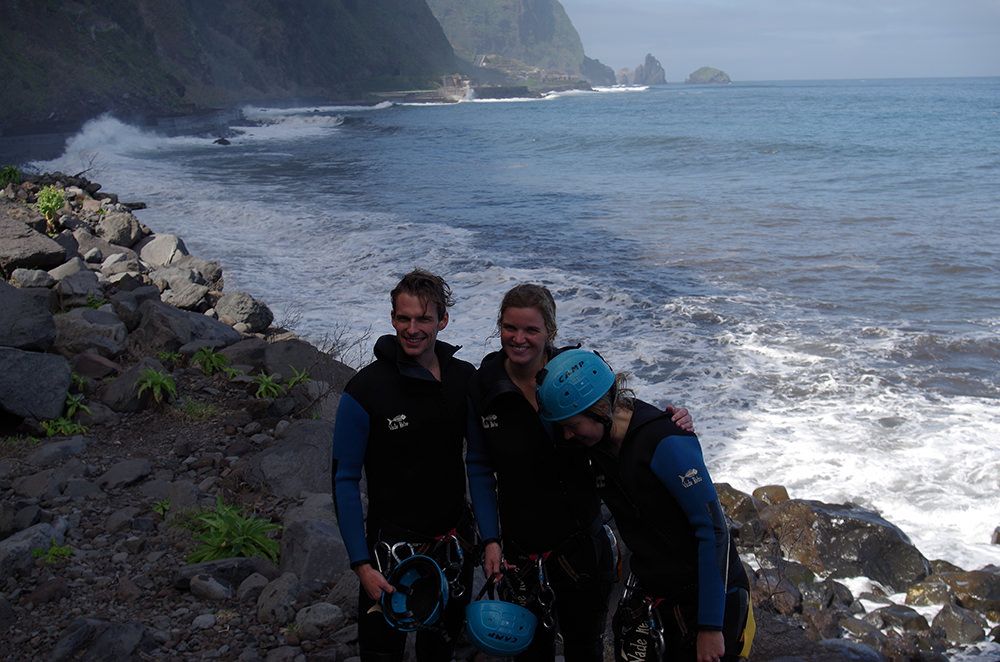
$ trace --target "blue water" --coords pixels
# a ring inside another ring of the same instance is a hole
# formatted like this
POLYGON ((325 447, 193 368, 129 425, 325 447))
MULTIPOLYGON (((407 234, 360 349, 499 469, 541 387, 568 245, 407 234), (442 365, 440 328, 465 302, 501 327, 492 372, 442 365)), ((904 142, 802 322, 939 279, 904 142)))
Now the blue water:
POLYGON ((222 148, 206 137, 158 136, 104 117, 87 126, 48 167, 74 172, 89 162, 106 189, 150 204, 139 216, 155 230, 183 235, 193 253, 222 261, 229 287, 263 296, 281 316, 297 310, 298 330, 316 340, 338 336, 346 359, 362 363, 376 335, 389 331, 387 293, 401 273, 420 265, 445 274, 459 297, 444 338, 464 345, 461 355, 474 362, 497 343, 491 337, 499 298, 509 286, 527 280, 548 283, 559 303, 561 339, 598 347, 616 367, 630 371, 640 397, 684 404, 693 411, 714 479, 747 490, 768 483, 785 484, 794 497, 857 502, 880 511, 909 534, 925 554, 971 567, 1000 562, 1000 547, 988 544, 1000 510, 1000 78, 760 83, 710 87, 667 86, 639 91, 558 95, 539 101, 352 108, 244 109, 252 123, 222 148))

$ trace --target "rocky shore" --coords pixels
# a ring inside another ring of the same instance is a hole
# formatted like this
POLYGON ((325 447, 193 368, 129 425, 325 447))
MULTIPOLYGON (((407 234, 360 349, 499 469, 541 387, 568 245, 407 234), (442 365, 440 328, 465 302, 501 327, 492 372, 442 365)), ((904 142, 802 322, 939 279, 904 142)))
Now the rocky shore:
MULTIPOLYGON (((355 615, 358 586, 337 529, 330 496, 330 436, 340 391, 354 370, 337 360, 337 347, 316 348, 276 322, 267 306, 246 293, 225 291, 221 265, 189 254, 181 238, 152 232, 133 214, 143 204, 123 202, 86 179, 55 173, 10 182, 0 195, 0 465, 0 629, 3 660, 134 659, 349 660, 358 656, 355 615), (38 203, 57 199, 57 208, 38 203)), ((781 486, 764 486, 747 495, 721 483, 718 488, 753 580, 758 630, 753 660, 937 660, 962 651, 982 658, 1000 650, 1000 567, 967 570, 924 557, 898 528, 875 513, 853 505, 790 499, 781 486)), ((476 651, 462 642, 457 657, 472 660, 476 651)))

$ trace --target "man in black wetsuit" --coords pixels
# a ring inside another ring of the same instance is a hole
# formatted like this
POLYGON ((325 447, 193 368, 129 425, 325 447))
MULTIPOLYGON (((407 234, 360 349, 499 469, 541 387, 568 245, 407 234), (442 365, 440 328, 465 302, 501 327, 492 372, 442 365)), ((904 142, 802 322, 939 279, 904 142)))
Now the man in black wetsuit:
MULTIPOLYGON (((447 308, 453 303, 449 286, 439 276, 417 269, 404 277, 391 292, 393 334, 380 337, 375 346, 375 361, 356 374, 346 386, 340 402, 333 437, 333 493, 339 527, 360 586, 358 622, 361 658, 365 662, 386 662, 403 659, 406 635, 391 628, 378 610, 371 611, 383 592, 395 591, 379 568, 386 556, 376 557, 376 545, 406 541, 432 554, 442 540, 454 535, 471 551, 473 526, 466 498, 463 446, 467 413, 467 385, 475 370, 471 364, 452 357, 459 348, 437 340, 437 334, 449 324, 447 308), (360 488, 362 469, 367 480, 368 511, 365 519, 360 488)), ((471 589, 474 560, 469 552, 462 567, 459 582, 466 589, 463 595, 449 600, 439 628, 417 632, 416 651, 420 662, 451 661, 454 637, 460 632, 471 589)))

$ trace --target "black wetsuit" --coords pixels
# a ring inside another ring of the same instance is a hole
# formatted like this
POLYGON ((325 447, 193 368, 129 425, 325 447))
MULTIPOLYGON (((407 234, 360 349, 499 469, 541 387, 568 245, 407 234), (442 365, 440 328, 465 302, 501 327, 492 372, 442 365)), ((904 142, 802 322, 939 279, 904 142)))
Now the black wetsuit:
MULTIPOLYGON (((473 543, 474 534, 466 496, 463 448, 467 417, 467 385, 475 370, 471 364, 452 357, 459 348, 438 341, 435 348, 441 368, 441 381, 404 354, 395 336, 385 335, 375 345, 376 360, 354 376, 345 387, 339 406, 333 437, 333 491, 338 523, 353 567, 373 562, 373 548, 378 541, 428 543, 454 529, 466 543, 473 543), (368 509, 366 520, 363 512, 360 488, 362 468, 367 481, 368 509)), ((367 613, 374 601, 361 589, 358 619, 362 660, 402 660, 406 635, 391 629, 379 612, 367 613)), ((475 560, 469 552, 463 570, 464 596, 449 601, 443 621, 452 638, 463 626, 464 607, 468 603, 475 560)), ((451 660, 452 644, 434 631, 419 631, 417 638, 417 655, 421 661, 451 660)))
MULTIPOLYGON (((600 518, 600 504, 585 451, 581 447, 564 443, 551 425, 544 423, 506 373, 503 352, 496 352, 485 357, 469 389, 473 403, 470 413, 467 462, 471 495, 483 541, 501 539, 506 560, 523 569, 533 556, 549 554, 545 564, 555 596, 555 611, 567 661, 600 660, 604 656, 602 639, 614 569, 611 548, 600 518)), ((518 660, 551 660, 554 656, 554 633, 539 626, 531 647, 518 660)))
MULTIPOLYGON (((631 421, 618 454, 607 440, 589 450, 601 496, 614 516, 623 540, 631 553, 630 565, 645 595, 662 601, 659 608, 667 636, 668 659, 686 660, 692 657, 698 630, 723 630, 728 595, 734 588, 749 590, 748 578, 729 535, 727 523, 695 435, 681 429, 662 411, 637 399, 631 421)), ((734 639, 742 633, 742 624, 727 633, 727 660, 735 651, 734 639)))

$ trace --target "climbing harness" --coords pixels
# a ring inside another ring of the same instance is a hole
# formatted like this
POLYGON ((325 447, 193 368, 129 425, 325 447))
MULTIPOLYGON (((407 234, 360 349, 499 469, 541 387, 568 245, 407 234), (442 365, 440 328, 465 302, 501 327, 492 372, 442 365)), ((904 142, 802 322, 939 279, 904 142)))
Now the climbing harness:
POLYGON ((618 662, 639 662, 660 660, 665 650, 664 631, 657 608, 664 600, 643 595, 634 575, 630 573, 612 621, 615 643, 615 657, 618 662))

